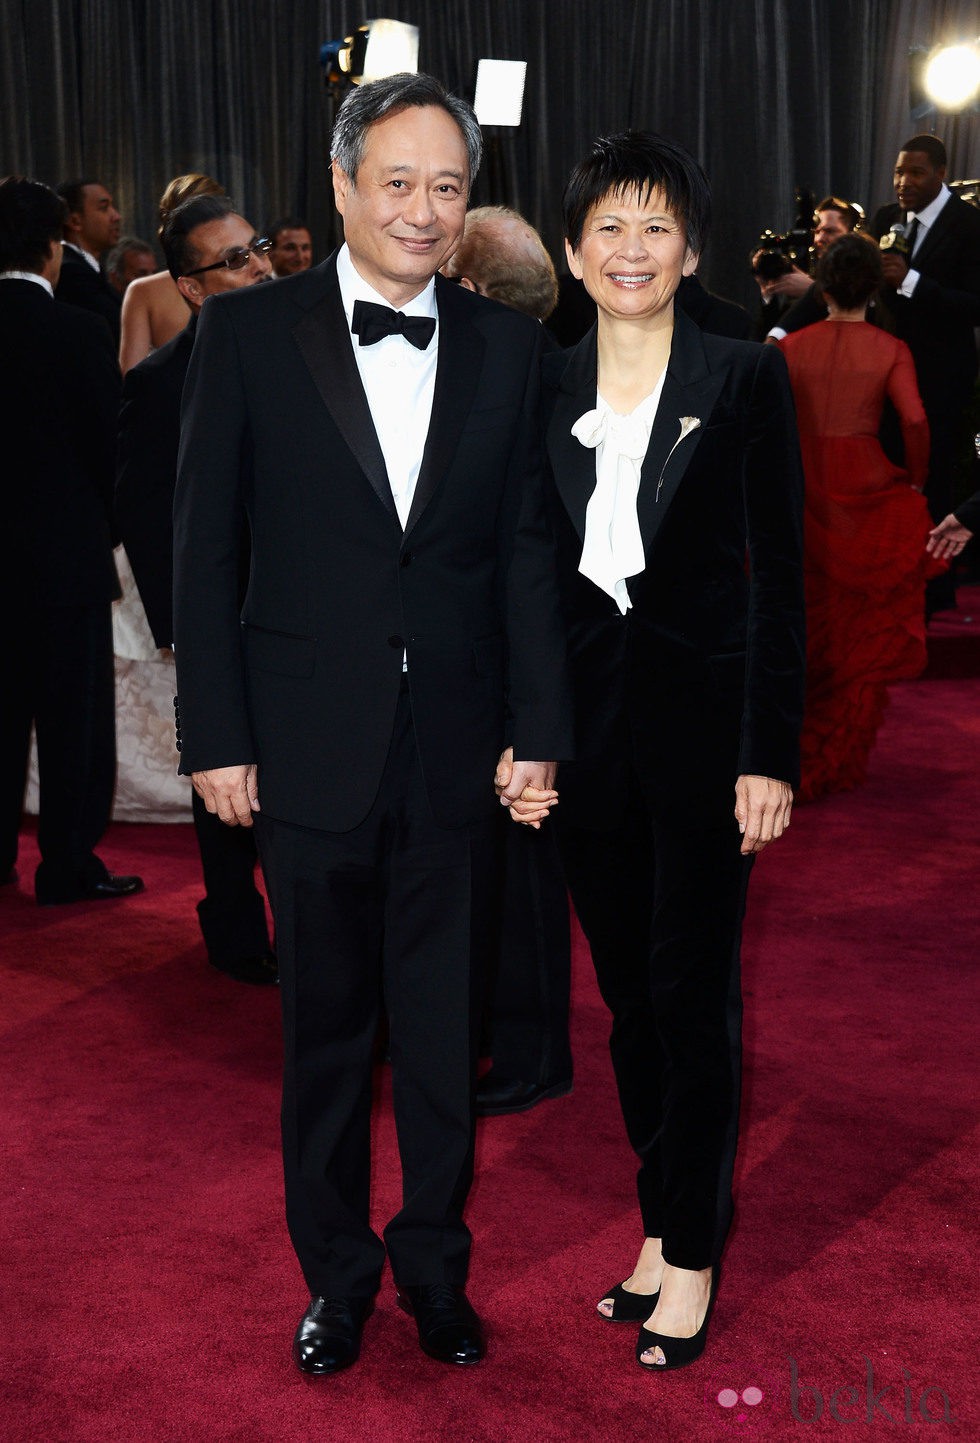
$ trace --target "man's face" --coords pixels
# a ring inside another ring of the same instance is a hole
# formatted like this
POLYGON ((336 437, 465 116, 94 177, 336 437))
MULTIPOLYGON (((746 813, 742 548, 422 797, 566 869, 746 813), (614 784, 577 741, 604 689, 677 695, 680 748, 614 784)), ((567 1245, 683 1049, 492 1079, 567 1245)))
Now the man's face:
POLYGON ((149 252, 130 250, 122 258, 121 272, 109 276, 110 281, 122 295, 133 280, 154 274, 158 269, 154 255, 149 252))
POLYGON ((818 257, 823 255, 829 246, 835 241, 848 233, 848 227, 840 211, 833 209, 816 212, 816 225, 813 235, 814 249, 818 257))
POLYGON ((939 195, 945 175, 945 166, 936 166, 925 152, 917 151, 901 151, 897 159, 894 172, 894 182, 896 197, 900 206, 907 211, 919 212, 939 195))
POLYGON ((277 277, 283 277, 297 273, 310 267, 312 263, 312 241, 310 233, 304 228, 288 228, 279 231, 269 257, 273 269, 277 277))
MULTIPOLYGON (((192 276, 181 277, 177 285, 195 312, 199 311, 208 295, 239 288, 272 279, 272 270, 268 256, 249 251, 246 264, 238 269, 220 265, 192 276)), ((259 238, 251 225, 241 216, 233 214, 202 224, 191 231, 188 238, 198 255, 195 268, 214 265, 252 244, 259 238)))
POLYGON ((367 131, 363 156, 355 182, 334 162, 333 173, 336 204, 344 219, 345 237, 356 271, 396 308, 418 295, 454 251, 463 233, 469 178, 465 138, 453 118, 439 106, 410 107, 372 124, 367 131))
POLYGON ((75 222, 77 243, 95 256, 100 257, 118 241, 120 232, 120 215, 114 206, 112 196, 102 184, 90 184, 82 188, 82 208, 72 214, 75 222))

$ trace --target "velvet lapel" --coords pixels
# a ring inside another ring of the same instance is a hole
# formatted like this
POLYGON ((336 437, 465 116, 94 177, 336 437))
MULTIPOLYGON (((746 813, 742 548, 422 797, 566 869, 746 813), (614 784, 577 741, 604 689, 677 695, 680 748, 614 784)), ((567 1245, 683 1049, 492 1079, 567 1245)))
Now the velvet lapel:
POLYGON ((405 531, 407 539, 449 470, 476 397, 486 346, 485 339, 468 318, 469 303, 464 305, 463 294, 456 285, 437 274, 435 278, 439 318, 438 357, 431 417, 420 471, 405 531))
POLYGON ((648 561, 654 541, 697 448, 701 432, 708 422, 727 375, 727 367, 711 372, 708 365, 701 331, 683 312, 675 311, 672 345, 663 389, 642 469, 637 505, 638 520, 648 561), (700 424, 681 439, 681 418, 696 418, 700 424))
POLYGON ((293 335, 320 394, 343 438, 384 506, 397 522, 397 514, 380 445, 360 379, 336 275, 335 256, 331 256, 321 267, 323 288, 303 319, 293 328, 293 335))
MULTIPOLYGON (((709 369, 699 328, 683 312, 675 311, 674 335, 662 394, 643 466, 637 506, 639 524, 647 556, 697 446, 700 429, 706 425, 728 372, 724 369, 713 372, 709 369), (682 416, 698 418, 701 425, 680 441, 682 416)), ((584 447, 570 435, 572 426, 584 412, 594 408, 596 396, 596 327, 569 354, 568 363, 559 383, 559 392, 548 428, 547 447, 558 491, 578 533, 584 540, 586 508, 595 486, 595 451, 584 447)))

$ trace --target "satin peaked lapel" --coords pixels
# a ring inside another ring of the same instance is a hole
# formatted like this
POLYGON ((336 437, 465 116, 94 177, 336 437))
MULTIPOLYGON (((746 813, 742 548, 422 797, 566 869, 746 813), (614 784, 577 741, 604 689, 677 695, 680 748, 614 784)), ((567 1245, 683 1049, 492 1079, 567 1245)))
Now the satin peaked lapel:
POLYGON ((431 417, 421 467, 405 529, 406 539, 431 500, 450 468, 476 396, 483 365, 486 341, 464 313, 459 301, 460 294, 455 284, 436 275, 436 293, 439 316, 438 357, 431 417))
POLYGON ((325 263, 327 291, 293 329, 293 335, 320 394, 342 436, 382 503, 397 522, 397 514, 387 474, 384 458, 361 382, 337 280, 335 263, 332 258, 325 263))
POLYGON ((648 560, 655 539, 697 448, 703 429, 707 424, 727 376, 725 367, 713 372, 709 369, 699 328, 683 312, 675 311, 674 332, 667 372, 642 471, 637 503, 637 513, 645 554, 648 560), (701 423, 681 440, 681 421, 683 417, 696 418, 701 423))
POLYGON ((568 362, 559 382, 559 388, 547 430, 546 446, 557 490, 579 536, 584 540, 586 509, 596 483, 595 451, 582 445, 571 434, 571 428, 583 414, 595 408, 597 379, 596 344, 596 328, 594 327, 568 354, 568 362))

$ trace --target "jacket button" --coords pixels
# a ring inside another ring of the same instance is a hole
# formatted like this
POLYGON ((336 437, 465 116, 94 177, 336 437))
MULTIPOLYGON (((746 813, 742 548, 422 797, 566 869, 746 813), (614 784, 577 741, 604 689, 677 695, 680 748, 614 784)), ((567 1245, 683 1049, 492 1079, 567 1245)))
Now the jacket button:
POLYGON ((413 553, 410 551, 405 551, 400 557, 400 566, 404 568, 410 565, 413 559, 413 553))
POLYGON ((387 643, 390 647, 404 650, 405 645, 404 640, 400 635, 392 635, 387 638, 387 643))

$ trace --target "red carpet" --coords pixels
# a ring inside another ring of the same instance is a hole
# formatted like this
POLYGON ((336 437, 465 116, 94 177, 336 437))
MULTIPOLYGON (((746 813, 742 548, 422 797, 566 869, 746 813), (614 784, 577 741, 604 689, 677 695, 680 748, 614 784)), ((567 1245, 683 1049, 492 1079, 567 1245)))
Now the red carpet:
MULTIPOLYGON (((480 1443, 638 1439, 980 1437, 976 1374, 976 904, 980 857, 980 680, 915 682, 896 689, 865 789, 800 809, 787 839, 756 868, 746 940, 746 1094, 738 1182, 739 1208, 707 1354, 695 1367, 650 1378, 632 1360, 633 1333, 590 1316, 602 1289, 628 1272, 637 1244, 631 1161, 621 1134, 605 1042, 606 1022, 580 945, 574 979, 575 1094, 519 1117, 483 1123, 470 1216, 476 1239, 470 1294, 492 1325, 492 1355, 480 1369, 454 1371, 424 1359, 386 1281, 358 1367, 334 1379, 306 1380, 291 1367, 288 1341, 306 1299, 282 1221, 277 1125, 279 1040, 276 996, 233 983, 207 968, 196 929, 194 841, 187 827, 114 827, 103 850, 110 867, 143 873, 148 891, 134 901, 39 911, 22 886, 0 893, 4 1050, 0 1435, 4 1443, 304 1443, 306 1439, 480 1443)), ((392 1212, 398 1187, 386 1076, 377 1108, 377 1215, 392 1212)), ((36 860, 28 837, 19 868, 29 878, 36 860)))

